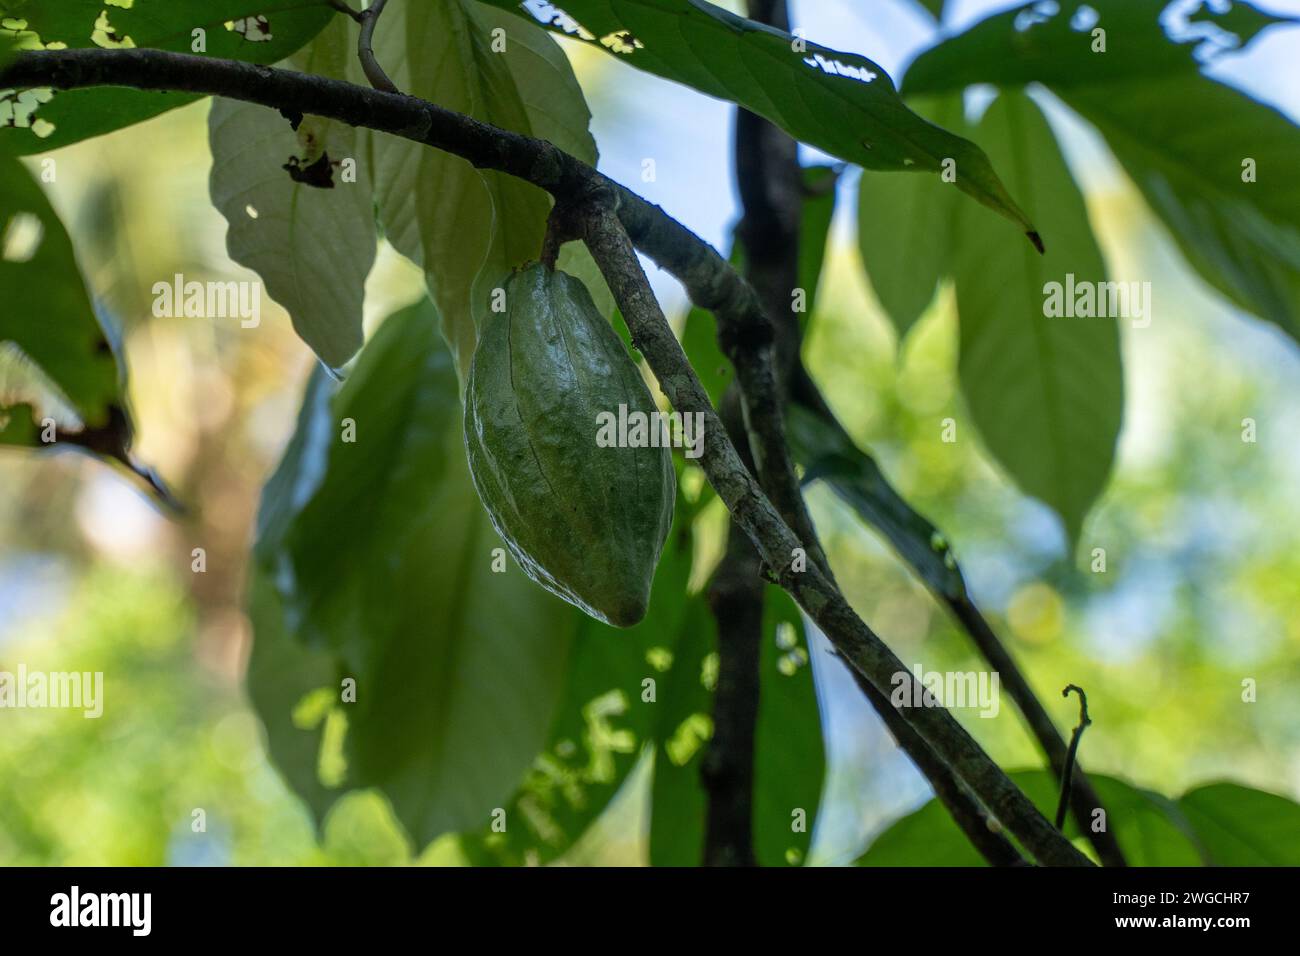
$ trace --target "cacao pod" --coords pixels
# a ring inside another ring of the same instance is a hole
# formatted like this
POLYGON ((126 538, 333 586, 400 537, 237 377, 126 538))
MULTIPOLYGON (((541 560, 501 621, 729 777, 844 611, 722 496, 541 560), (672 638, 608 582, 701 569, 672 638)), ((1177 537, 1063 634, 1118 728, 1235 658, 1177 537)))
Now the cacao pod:
POLYGON ((598 619, 619 627, 632 626, 646 614, 654 571, 674 515, 675 479, 670 450, 664 447, 599 447, 596 440, 599 415, 627 406, 628 413, 658 411, 649 391, 615 331, 596 308, 581 280, 536 263, 513 273, 505 285, 505 312, 492 314, 484 323, 467 378, 464 425, 469 468, 475 486, 493 524, 529 578, 598 619))

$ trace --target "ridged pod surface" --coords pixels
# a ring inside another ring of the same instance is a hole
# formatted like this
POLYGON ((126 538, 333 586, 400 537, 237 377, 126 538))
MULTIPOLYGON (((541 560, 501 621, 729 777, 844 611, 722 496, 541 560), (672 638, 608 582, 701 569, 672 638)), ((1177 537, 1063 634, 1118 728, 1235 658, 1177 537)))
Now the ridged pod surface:
POLYGON ((645 615, 655 568, 672 521, 676 483, 670 450, 663 447, 598 447, 596 439, 600 413, 658 411, 648 389, 618 336, 597 309, 581 280, 537 263, 515 272, 505 283, 505 312, 492 314, 481 331, 466 386, 464 429, 471 478, 494 526, 529 577, 599 620, 620 627, 632 626, 645 615))

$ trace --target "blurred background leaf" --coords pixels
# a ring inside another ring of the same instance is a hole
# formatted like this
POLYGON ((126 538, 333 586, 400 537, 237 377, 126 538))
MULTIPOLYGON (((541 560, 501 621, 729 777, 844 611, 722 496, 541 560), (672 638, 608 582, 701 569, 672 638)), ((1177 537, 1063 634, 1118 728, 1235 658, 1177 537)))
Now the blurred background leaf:
POLYGON ((1124 384, 1116 317, 1048 315, 1044 303, 1048 284, 1087 283, 1100 289, 1108 274, 1082 199, 1045 117, 1031 98, 1020 92, 1002 92, 985 113, 977 129, 1049 239, 1045 256, 998 241, 999 224, 959 211, 954 240, 954 269, 960 333, 960 378, 972 416, 987 447, 1025 492, 1047 503, 1060 515, 1071 543, 1077 541, 1085 516, 1109 479, 1124 406, 1124 384))

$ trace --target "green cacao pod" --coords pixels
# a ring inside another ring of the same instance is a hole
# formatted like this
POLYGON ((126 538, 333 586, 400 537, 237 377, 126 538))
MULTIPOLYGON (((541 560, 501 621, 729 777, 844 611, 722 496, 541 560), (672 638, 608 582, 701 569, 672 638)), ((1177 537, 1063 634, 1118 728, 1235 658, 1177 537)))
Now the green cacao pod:
POLYGON ((582 281, 537 263, 515 272, 505 283, 505 312, 491 314, 481 331, 467 381, 464 425, 470 475, 493 524, 527 575, 544 587, 606 623, 627 628, 646 614, 654 571, 672 520, 676 485, 670 451, 664 447, 600 447, 596 439, 601 413, 657 412, 652 396, 616 333, 596 308, 582 281))

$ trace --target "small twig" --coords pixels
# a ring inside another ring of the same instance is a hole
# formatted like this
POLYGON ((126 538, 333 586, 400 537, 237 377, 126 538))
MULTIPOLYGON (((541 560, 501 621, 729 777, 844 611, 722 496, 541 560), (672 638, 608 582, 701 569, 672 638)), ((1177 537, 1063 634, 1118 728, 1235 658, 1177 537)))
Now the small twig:
POLYGON ((582 238, 584 223, 574 215, 575 210, 573 206, 567 203, 556 202, 553 206, 548 216, 546 229, 539 259, 549 270, 554 271, 562 245, 567 242, 582 238))
POLYGON ((378 20, 386 5, 387 0, 375 0, 370 6, 361 12, 358 17, 360 28, 358 43, 358 54, 365 77, 375 89, 392 93, 400 93, 399 89, 393 84, 379 64, 373 52, 373 36, 378 20))
POLYGON ((1071 783, 1078 748, 1083 731, 1091 724, 1087 709, 1086 693, 1078 686, 1069 683, 1062 692, 1062 696, 1067 698, 1071 691, 1077 692, 1080 698, 1080 722, 1073 732, 1062 774, 1062 787, 1055 819, 1056 828, 1062 830, 1070 801, 1071 783))
POLYGON ((337 11, 349 17, 358 23, 362 22, 363 18, 362 12, 353 8, 343 0, 326 0, 327 4, 337 11))

